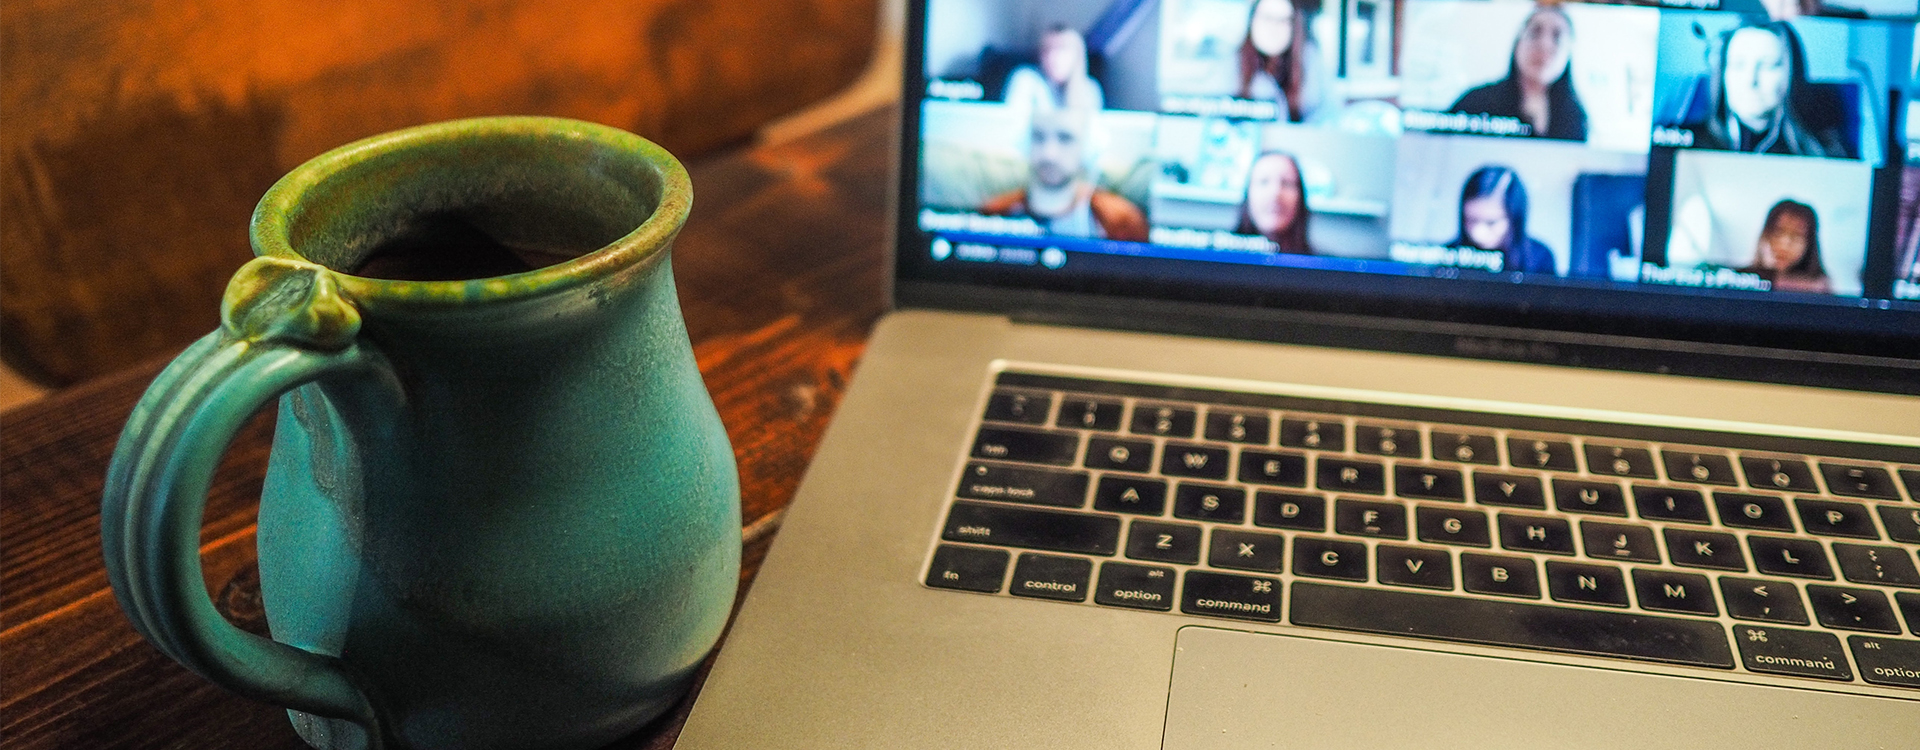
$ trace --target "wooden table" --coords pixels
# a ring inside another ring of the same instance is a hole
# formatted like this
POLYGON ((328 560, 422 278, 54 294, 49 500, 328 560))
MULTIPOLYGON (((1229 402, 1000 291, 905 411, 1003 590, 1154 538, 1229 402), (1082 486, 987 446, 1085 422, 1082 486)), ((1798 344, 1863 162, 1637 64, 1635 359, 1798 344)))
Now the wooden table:
MULTIPOLYGON (((731 437, 741 475, 743 514, 749 534, 740 577, 744 594, 859 357, 870 327, 884 308, 883 259, 893 111, 884 109, 786 144, 746 148, 690 167, 696 196, 693 214, 675 248, 673 260, 680 298, 700 369, 731 437)), ((0 680, 0 739, 10 748, 304 748, 281 709, 231 695, 171 661, 137 636, 108 588, 99 546, 100 487, 119 431, 162 359, 69 389, 0 417, 0 680)), ((221 610, 242 627, 265 633, 254 554, 254 516, 269 447, 271 414, 262 414, 236 439, 217 475, 207 504, 202 553, 210 591, 221 610)), ((670 747, 690 706, 690 701, 613 748, 670 747)))

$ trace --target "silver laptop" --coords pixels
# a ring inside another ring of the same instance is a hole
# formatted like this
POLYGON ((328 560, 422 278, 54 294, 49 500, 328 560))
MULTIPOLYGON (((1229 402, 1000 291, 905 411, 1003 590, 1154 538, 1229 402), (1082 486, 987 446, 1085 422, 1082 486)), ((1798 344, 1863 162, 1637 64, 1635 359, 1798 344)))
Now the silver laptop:
POLYGON ((1913 0, 1756 3, 1674 0, 1672 7, 1447 0, 916 0, 909 9, 892 313, 883 319, 685 728, 680 747, 1091 748, 1920 748, 1920 131, 1913 0))

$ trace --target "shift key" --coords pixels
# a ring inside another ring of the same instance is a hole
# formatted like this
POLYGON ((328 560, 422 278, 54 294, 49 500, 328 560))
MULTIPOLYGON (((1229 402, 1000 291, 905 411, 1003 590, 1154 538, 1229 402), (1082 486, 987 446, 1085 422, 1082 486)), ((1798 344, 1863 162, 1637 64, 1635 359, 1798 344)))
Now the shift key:
POLYGON ((956 501, 951 509, 942 534, 944 540, 1096 555, 1113 555, 1117 549, 1121 522, 1118 517, 1026 509, 961 501, 956 501))

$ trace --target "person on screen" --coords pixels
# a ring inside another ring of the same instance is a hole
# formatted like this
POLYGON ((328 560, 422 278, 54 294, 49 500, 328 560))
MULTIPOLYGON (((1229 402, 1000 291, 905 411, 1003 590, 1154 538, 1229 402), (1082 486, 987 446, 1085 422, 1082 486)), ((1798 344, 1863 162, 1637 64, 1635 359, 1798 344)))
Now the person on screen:
POLYGON ((1797 34, 1788 23, 1774 22, 1761 25, 1742 26, 1723 36, 1717 55, 1717 68, 1709 81, 1712 108, 1703 126, 1695 127, 1695 146, 1745 152, 1843 158, 1856 158, 1837 127, 1811 115, 1831 115, 1838 102, 1816 103, 1806 78, 1805 53, 1797 34))
POLYGON ((1237 232, 1243 234, 1257 234, 1273 242, 1277 252, 1303 254, 1312 253, 1308 240, 1308 226, 1310 215, 1300 169, 1296 158, 1284 152, 1268 150, 1259 155, 1251 167, 1245 196, 1240 206, 1237 232))
POLYGON ((1757 244, 1753 264, 1741 271, 1756 274, 1770 281, 1772 290, 1824 294, 1831 292, 1831 284, 1822 265, 1818 236, 1818 220, 1814 209, 1806 204, 1789 199, 1777 202, 1766 215, 1757 244))
POLYGON ((1024 65, 1014 70, 1007 79, 1005 102, 1029 111, 1042 107, 1058 108, 1074 107, 1097 111, 1104 108, 1104 96, 1100 84, 1091 78, 1088 71, 1088 54, 1085 39, 1078 31, 1061 24, 1055 24, 1042 33, 1039 41, 1038 66, 1024 65))
POLYGON ((1571 82, 1570 69, 1573 29, 1569 18, 1559 5, 1536 5, 1525 21, 1514 44, 1507 75, 1499 80, 1467 91, 1449 108, 1449 112, 1517 118, 1530 125, 1530 136, 1585 141, 1588 133, 1588 118, 1571 82))
POLYGON ((1251 8, 1247 34, 1239 49, 1239 83, 1235 94, 1238 98, 1276 101, 1290 122, 1303 122, 1313 117, 1321 107, 1326 87, 1324 64, 1317 47, 1308 35, 1308 22, 1319 0, 1256 0, 1251 8))
POLYGON ((1092 180, 1088 144, 1092 112, 1080 107, 1042 107, 1032 110, 1029 137, 1029 185, 989 199, 979 208, 982 214, 1031 217, 1048 234, 1145 242, 1149 235, 1144 213, 1124 197, 1096 186, 1092 180))
POLYGON ((1528 203, 1526 190, 1518 175, 1509 168, 1500 166, 1484 166, 1469 175, 1462 188, 1458 234, 1452 245, 1504 253, 1502 270, 1544 274, 1556 274, 1554 259, 1546 245, 1526 234, 1528 203))

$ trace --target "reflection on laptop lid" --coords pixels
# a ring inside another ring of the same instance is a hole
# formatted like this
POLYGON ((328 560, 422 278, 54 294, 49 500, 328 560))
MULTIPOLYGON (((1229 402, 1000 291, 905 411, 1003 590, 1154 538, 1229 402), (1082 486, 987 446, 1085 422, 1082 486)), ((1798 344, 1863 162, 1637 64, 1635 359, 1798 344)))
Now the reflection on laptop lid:
POLYGON ((897 266, 902 300, 1124 327, 1219 330, 1205 318, 1234 317, 1248 336, 1295 339, 1317 335, 1287 321, 1349 322, 1337 344, 1650 369, 1908 392, 1920 390, 1920 165, 1920 146, 1909 146, 1908 104, 1916 92, 1913 22, 1912 0, 1845 5, 1791 2, 1743 12, 1685 7, 1446 0, 1289 0, 1090 0, 1047 2, 931 0, 912 22, 897 266))

